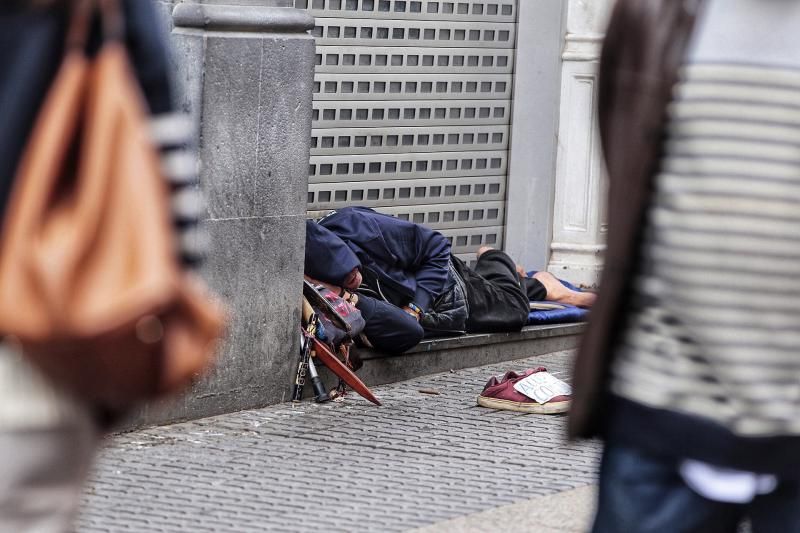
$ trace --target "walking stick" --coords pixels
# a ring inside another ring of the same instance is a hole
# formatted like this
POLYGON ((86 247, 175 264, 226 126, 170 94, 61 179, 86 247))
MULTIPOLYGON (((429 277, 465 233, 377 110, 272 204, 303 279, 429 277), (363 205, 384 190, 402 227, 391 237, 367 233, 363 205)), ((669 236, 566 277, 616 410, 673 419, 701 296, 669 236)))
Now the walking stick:
POLYGON ((292 402, 299 402, 302 398, 302 394, 305 383, 305 377, 309 368, 311 345, 310 338, 314 336, 316 329, 317 319, 313 309, 304 297, 302 300, 302 312, 303 320, 306 325, 305 329, 301 328, 301 351, 295 378, 292 389, 292 402))
POLYGON ((316 357, 356 392, 363 397, 376 405, 381 406, 380 402, 366 385, 343 363, 333 354, 327 346, 315 337, 311 337, 316 357))
POLYGON ((292 390, 292 402, 301 402, 303 390, 305 383, 305 377, 309 366, 310 360, 311 344, 310 339, 306 337, 305 332, 301 335, 301 353, 292 390))
POLYGON ((308 369, 315 395, 314 401, 321 404, 332 400, 327 391, 324 384, 318 374, 312 357, 308 359, 308 369))

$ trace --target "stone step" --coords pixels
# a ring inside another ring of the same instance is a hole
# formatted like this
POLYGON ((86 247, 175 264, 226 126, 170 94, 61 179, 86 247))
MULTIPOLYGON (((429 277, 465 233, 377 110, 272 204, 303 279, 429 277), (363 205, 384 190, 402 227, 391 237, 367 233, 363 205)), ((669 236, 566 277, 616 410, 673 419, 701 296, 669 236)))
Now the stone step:
MULTIPOLYGON (((528 326, 519 332, 507 333, 473 334, 456 337, 425 340, 409 351, 399 356, 389 356, 373 350, 359 350, 364 365, 358 372, 359 377, 369 386, 402 381, 429 374, 502 362, 576 348, 581 334, 585 328, 585 323, 574 323, 539 326, 528 326)), ((337 378, 326 369, 321 367, 320 375, 329 389, 336 384, 337 378)), ((311 394, 309 386, 306 395, 311 394)))

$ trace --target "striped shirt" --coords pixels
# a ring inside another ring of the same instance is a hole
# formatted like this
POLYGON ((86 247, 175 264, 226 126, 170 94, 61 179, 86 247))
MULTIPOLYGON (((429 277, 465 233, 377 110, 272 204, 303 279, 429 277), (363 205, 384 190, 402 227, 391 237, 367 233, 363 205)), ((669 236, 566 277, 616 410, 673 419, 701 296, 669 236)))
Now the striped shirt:
POLYGON ((798 21, 800 2, 761 2, 753 0, 733 0, 738 6, 713 0, 674 92, 661 167, 657 177, 642 250, 642 266, 634 284, 634 293, 626 329, 613 366, 611 391, 618 396, 651 407, 670 410, 715 421, 741 437, 800 436, 800 48, 770 36, 775 49, 741 47, 745 52, 738 55, 733 22, 719 19, 736 16, 748 41, 761 28, 775 28, 759 19, 783 5, 798 21), (772 52, 784 62, 770 61, 772 52), (765 15, 757 11, 769 4, 765 15), (727 43, 721 32, 727 27, 727 43))
POLYGON ((195 127, 190 117, 184 113, 174 112, 153 116, 150 122, 151 139, 159 150, 162 174, 170 185, 171 195, 171 209, 177 237, 178 254, 186 266, 198 265, 203 260, 209 246, 209 239, 207 233, 200 223, 206 216, 206 200, 200 188, 198 173, 198 163, 194 140, 195 127))

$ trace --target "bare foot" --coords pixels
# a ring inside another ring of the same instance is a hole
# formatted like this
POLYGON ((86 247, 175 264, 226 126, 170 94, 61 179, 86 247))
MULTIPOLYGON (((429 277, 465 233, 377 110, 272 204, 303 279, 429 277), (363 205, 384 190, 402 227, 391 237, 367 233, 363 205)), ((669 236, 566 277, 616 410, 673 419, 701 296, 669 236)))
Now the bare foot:
POLYGON ((494 250, 494 248, 489 246, 482 246, 478 249, 477 254, 478 258, 485 253, 491 250, 494 250))
POLYGON ((554 276, 548 272, 541 271, 536 273, 533 277, 541 282, 544 286, 547 292, 547 299, 552 301, 588 308, 592 306, 596 299, 596 294, 589 292, 581 292, 572 290, 565 286, 554 276))

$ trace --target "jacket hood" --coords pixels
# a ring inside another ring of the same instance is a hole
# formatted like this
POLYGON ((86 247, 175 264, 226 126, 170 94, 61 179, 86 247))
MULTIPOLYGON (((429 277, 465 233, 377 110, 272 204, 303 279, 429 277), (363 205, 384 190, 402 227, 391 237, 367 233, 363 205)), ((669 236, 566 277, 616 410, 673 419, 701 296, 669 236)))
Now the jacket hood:
POLYGON ((356 255, 341 238, 326 228, 311 220, 306 220, 305 274, 317 280, 341 286, 349 273, 355 268, 361 268, 361 263, 356 255))

